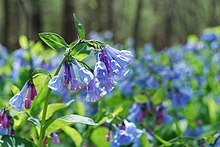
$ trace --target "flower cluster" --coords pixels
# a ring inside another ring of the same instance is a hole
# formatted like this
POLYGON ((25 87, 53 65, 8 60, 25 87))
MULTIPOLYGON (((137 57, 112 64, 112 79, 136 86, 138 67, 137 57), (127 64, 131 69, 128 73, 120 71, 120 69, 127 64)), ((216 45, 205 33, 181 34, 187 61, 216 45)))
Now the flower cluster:
POLYGON ((124 122, 121 126, 117 127, 115 125, 115 133, 112 132, 112 138, 111 147, 120 147, 122 145, 130 145, 130 144, 135 142, 141 135, 143 132, 143 131, 137 128, 134 123, 130 122, 129 122, 126 120, 124 120, 124 122))
POLYGON ((13 128, 12 127, 12 122, 13 124, 12 119, 12 118, 9 114, 9 112, 4 109, 3 108, 0 112, 0 135, 7 135, 7 134, 9 135, 14 134, 13 128))
POLYGON ((115 86, 118 79, 122 77, 128 73, 128 69, 127 67, 129 63, 133 56, 130 51, 126 51, 124 50, 120 51, 113 48, 109 46, 105 46, 97 53, 96 57, 97 61, 94 68, 93 72, 83 66, 71 55, 64 63, 58 74, 52 78, 48 85, 48 87, 52 89, 53 92, 61 96, 69 92, 67 90, 69 89, 73 91, 77 91, 81 88, 80 84, 84 84, 86 87, 87 97, 86 95, 86 100, 90 102, 94 102, 102 97, 112 90, 115 86), (76 76, 74 70, 76 67, 79 77, 76 76), (74 69, 73 65, 75 65, 74 69))
POLYGON ((149 102, 142 104, 135 102, 131 108, 132 109, 129 109, 130 114, 128 116, 128 120, 132 122, 137 122, 135 123, 143 124, 145 118, 151 119, 150 118, 151 115, 154 123, 155 122, 158 126, 159 125, 164 122, 169 124, 170 123, 172 122, 172 119, 168 113, 167 114, 166 107, 164 105, 160 104, 159 106, 155 106, 153 103, 149 102))
POLYGON ((24 107, 27 109, 30 109, 31 108, 31 104, 34 99, 37 95, 37 92, 34 84, 32 80, 29 80, 29 81, 25 83, 24 87, 21 89, 20 93, 19 93, 15 95, 9 100, 9 104, 11 105, 13 109, 19 111, 19 112, 23 111, 24 107), (25 98, 26 95, 26 100, 25 98))

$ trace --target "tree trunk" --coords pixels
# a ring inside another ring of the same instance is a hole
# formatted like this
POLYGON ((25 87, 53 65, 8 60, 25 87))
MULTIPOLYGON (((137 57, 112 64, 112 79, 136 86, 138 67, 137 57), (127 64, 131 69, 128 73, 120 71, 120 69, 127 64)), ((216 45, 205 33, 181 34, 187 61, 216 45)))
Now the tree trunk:
POLYGON ((3 4, 4 2, 4 19, 3 30, 3 34, 4 38, 3 41, 3 45, 7 47, 8 49, 9 34, 9 0, 4 0, 3 4))
POLYGON ((64 0, 64 10, 63 8, 64 12, 63 17, 64 18, 63 23, 63 35, 67 43, 71 43, 73 41, 77 39, 77 34, 75 25, 73 19, 74 8, 73 4, 73 0, 64 0))
POLYGON ((113 25, 113 10, 114 0, 107 0, 107 29, 111 31, 114 29, 112 29, 113 25))
POLYGON ((32 7, 32 11, 31 20, 32 28, 31 26, 32 30, 32 36, 34 36, 34 39, 40 38, 38 36, 38 32, 39 34, 42 30, 42 26, 41 13, 40 1, 38 0, 33 0, 31 1, 32 7))
POLYGON ((139 41, 138 43, 139 37, 138 38, 139 34, 139 29, 141 17, 141 12, 143 4, 143 0, 138 0, 137 4, 136 15, 134 22, 133 36, 134 42, 133 46, 135 50, 136 54, 137 57, 137 49, 138 45, 139 41))

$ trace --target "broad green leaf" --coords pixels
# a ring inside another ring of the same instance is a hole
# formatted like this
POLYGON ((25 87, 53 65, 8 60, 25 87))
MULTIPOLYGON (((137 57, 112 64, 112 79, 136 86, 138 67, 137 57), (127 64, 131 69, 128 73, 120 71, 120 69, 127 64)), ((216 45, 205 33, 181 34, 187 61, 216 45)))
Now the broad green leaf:
POLYGON ((134 96, 134 100, 139 103, 145 103, 149 100, 148 99, 145 95, 139 94, 134 96))
POLYGON ((41 125, 39 120, 33 117, 29 117, 28 120, 30 122, 36 126, 40 128, 41 125))
POLYGON ((36 147, 36 145, 30 141, 27 140, 23 138, 16 136, 12 136, 6 135, 2 137, 1 140, 3 141, 2 146, 3 147, 36 147))
POLYGON ((176 129, 176 131, 179 137, 183 136, 183 133, 177 121, 175 121, 176 129))
POLYGON ((29 46, 28 38, 25 36, 23 35, 19 37, 19 43, 21 48, 28 48, 29 46))
POLYGON ((163 100, 164 96, 164 90, 162 87, 158 89, 154 94, 151 99, 153 103, 153 104, 157 105, 158 104, 163 100))
POLYGON ((35 70, 34 70, 31 76, 34 78, 34 76, 37 76, 41 74, 45 75, 50 77, 50 80, 52 78, 50 74, 51 73, 46 70, 39 68, 35 70))
POLYGON ((154 137, 164 145, 167 146, 171 146, 173 144, 163 139, 159 136, 154 133, 153 132, 154 137))
POLYGON ((82 61, 84 59, 89 55, 91 51, 88 47, 86 43, 82 43, 78 45, 77 44, 76 48, 73 48, 71 53, 78 61, 82 61))
POLYGON ((66 126, 61 129, 72 139, 76 146, 76 147, 80 147, 82 143, 82 139, 83 141, 81 134, 75 129, 69 126, 66 126))
POLYGON ((70 47, 68 45, 63 38, 59 35, 55 33, 52 33, 48 32, 46 33, 39 33, 39 37, 50 47, 55 50, 65 50, 70 47))
POLYGON ((56 131, 56 130, 66 126, 70 125, 74 123, 80 123, 89 125, 93 125, 95 126, 97 125, 91 118, 85 117, 79 115, 69 114, 71 115, 67 115, 57 119, 52 122, 50 123, 52 124, 49 124, 46 131, 46 135, 48 135, 54 131, 56 131))
POLYGON ((80 101, 78 101, 74 103, 74 108, 76 111, 76 113, 82 116, 86 114, 86 109, 84 103, 80 101))
POLYGON ((75 13, 74 16, 73 14, 75 24, 77 31, 78 38, 81 40, 85 39, 85 31, 83 26, 76 17, 75 13))
POLYGON ((216 111, 218 106, 216 104, 215 100, 211 99, 213 98, 208 97, 205 99, 204 100, 208 107, 209 116, 210 120, 211 123, 215 123, 216 121, 216 111))
MULTIPOLYGON (((65 103, 55 103, 48 105, 46 117, 46 120, 52 116, 55 112, 61 109, 68 107, 74 100, 69 101, 71 102, 65 103)), ((39 115, 39 119, 41 120, 42 118, 43 110, 42 110, 39 115)))
POLYGON ((20 90, 17 86, 13 85, 11 85, 10 88, 11 92, 15 95, 19 93, 20 91, 20 90))
POLYGON ((110 146, 110 142, 107 142, 105 136, 108 132, 108 129, 105 127, 99 127, 97 128, 92 132, 91 137, 92 142, 94 143, 96 147, 106 147, 110 146))
POLYGON ((141 142, 141 146, 144 147, 150 147, 150 143, 145 134, 143 133, 140 138, 141 142))

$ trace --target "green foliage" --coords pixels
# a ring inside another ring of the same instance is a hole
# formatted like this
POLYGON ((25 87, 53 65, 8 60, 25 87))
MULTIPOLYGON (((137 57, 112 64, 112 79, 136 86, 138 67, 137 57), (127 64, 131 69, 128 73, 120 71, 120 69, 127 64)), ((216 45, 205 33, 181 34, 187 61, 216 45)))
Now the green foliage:
MULTIPOLYGON (((63 109, 67 107, 73 102, 75 101, 73 100, 69 101, 71 102, 65 103, 55 103, 48 105, 46 117, 46 120, 50 118, 56 111, 63 109)), ((41 120, 42 118, 43 110, 42 110, 39 115, 39 119, 41 120)))
POLYGON ((134 96, 134 100, 139 103, 145 103, 149 100, 148 99, 145 95, 139 94, 134 96))
POLYGON ((64 126, 66 127, 62 127, 62 130, 71 138, 74 143, 75 143, 76 147, 80 147, 82 143, 83 139, 79 132, 75 129, 69 126, 64 126))
POLYGON ((108 132, 108 129, 105 127, 99 127, 95 129, 94 129, 91 135, 91 139, 93 143, 94 143, 96 147, 106 147, 110 146, 110 142, 107 142, 105 136, 108 132))
POLYGON ((72 49, 71 55, 73 55, 78 61, 82 61, 84 59, 89 55, 91 51, 90 48, 89 49, 86 43, 82 43, 78 45, 74 48, 70 48, 72 49))
POLYGON ((1 138, 2 142, 3 140, 2 147, 35 147, 37 146, 33 143, 23 138, 16 136, 12 136, 6 135, 1 138))
POLYGON ((45 127, 46 131, 46 136, 55 131, 58 129, 59 129, 72 124, 75 123, 80 123, 90 125, 96 126, 97 125, 91 118, 85 117, 78 115, 70 114, 65 116, 64 116, 60 118, 56 119, 51 122, 47 121, 50 123, 48 125, 46 122, 46 129, 45 127))
POLYGON ((74 19, 75 25, 77 29, 77 31, 78 39, 81 40, 85 39, 85 31, 83 26, 76 17, 75 13, 73 17, 74 17, 74 19))
POLYGON ((11 84, 10 89, 13 94, 14 95, 15 95, 20 92, 20 89, 14 85, 12 85, 11 84))
POLYGON ((68 45, 63 38, 59 35, 55 33, 52 33, 48 32, 46 33, 39 33, 39 37, 50 47, 55 50, 64 50, 64 51, 68 48, 70 47, 68 45))
POLYGON ((152 102, 156 105, 158 104, 165 98, 164 93, 164 88, 162 87, 158 89, 151 98, 152 102))
POLYGON ((171 146, 173 144, 169 142, 161 138, 161 137, 154 133, 154 137, 158 140, 165 146, 171 146))

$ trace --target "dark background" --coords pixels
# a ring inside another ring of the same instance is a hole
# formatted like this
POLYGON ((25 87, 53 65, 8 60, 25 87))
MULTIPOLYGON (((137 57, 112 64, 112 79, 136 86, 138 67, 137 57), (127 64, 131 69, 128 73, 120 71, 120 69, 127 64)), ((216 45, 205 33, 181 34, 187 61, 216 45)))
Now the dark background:
POLYGON ((175 43, 183 43, 186 41, 188 34, 199 34, 205 28, 220 25, 220 0, 0 0, 0 43, 7 47, 11 51, 19 48, 18 39, 19 35, 28 35, 30 39, 39 40, 37 33, 42 32, 49 31, 58 33, 62 36, 69 42, 73 41, 76 37, 72 16, 73 12, 84 25, 87 34, 92 31, 103 32, 107 30, 112 31, 114 35, 113 40, 116 43, 122 43, 129 38, 134 38, 134 47, 140 47, 147 42, 152 42, 158 50, 175 43))

